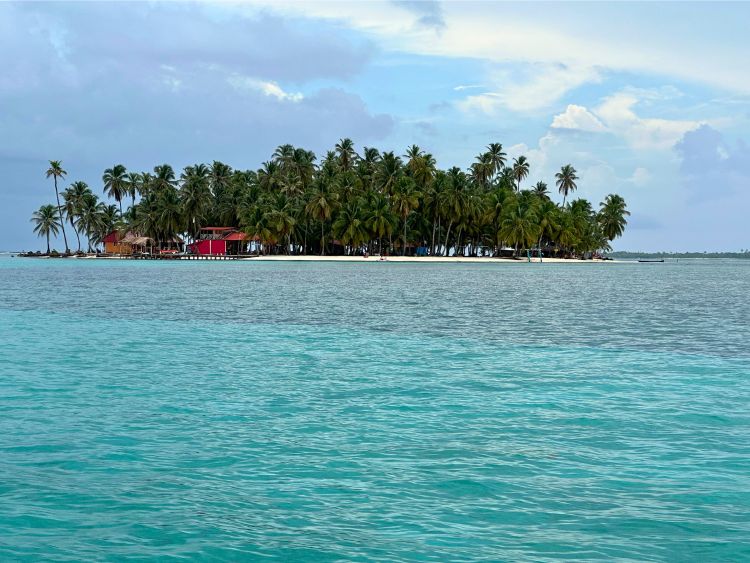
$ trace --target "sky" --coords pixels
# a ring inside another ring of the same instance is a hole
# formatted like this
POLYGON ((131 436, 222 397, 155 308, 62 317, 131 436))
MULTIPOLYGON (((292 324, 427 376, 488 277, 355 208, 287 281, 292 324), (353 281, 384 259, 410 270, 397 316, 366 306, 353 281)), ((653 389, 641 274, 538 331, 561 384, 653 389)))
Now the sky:
POLYGON ((379 2, 291 2, 277 1, 243 3, 111 2, 0 2, 0 250, 41 249, 45 244, 32 233, 31 214, 42 204, 54 202, 53 183, 44 176, 48 160, 62 160, 68 182, 83 180, 102 196, 102 171, 120 162, 135 172, 167 162, 178 170, 190 164, 220 160, 240 169, 257 169, 281 143, 302 146, 322 155, 344 136, 353 139, 358 150, 368 145, 402 154, 414 143, 434 155, 440 167, 468 167, 490 142, 501 142, 510 157, 526 155, 531 163, 527 186, 542 180, 553 186, 555 172, 568 163, 579 171, 578 195, 598 204, 609 192, 623 195, 632 214, 625 235, 612 244, 615 250, 654 251, 712 251, 750 248, 750 230, 746 218, 750 205, 750 42, 747 37, 749 3, 541 3, 441 2, 398 0, 379 2))

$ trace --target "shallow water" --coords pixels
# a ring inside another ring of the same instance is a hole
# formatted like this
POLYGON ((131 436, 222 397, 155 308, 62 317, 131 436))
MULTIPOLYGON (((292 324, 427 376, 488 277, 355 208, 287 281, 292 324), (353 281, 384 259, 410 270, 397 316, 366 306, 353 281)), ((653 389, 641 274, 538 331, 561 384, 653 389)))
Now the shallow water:
POLYGON ((266 558, 324 561, 409 560, 747 560, 750 556, 750 309, 750 261, 683 261, 673 264, 462 264, 65 261, 1 258, 0 277, 0 560, 80 560, 165 559, 230 561, 266 558))

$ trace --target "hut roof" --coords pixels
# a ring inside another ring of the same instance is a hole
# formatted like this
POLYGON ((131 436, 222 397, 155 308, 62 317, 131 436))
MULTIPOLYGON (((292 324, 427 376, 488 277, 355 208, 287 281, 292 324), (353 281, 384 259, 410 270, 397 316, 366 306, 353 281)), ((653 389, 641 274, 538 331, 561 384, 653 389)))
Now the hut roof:
POLYGON ((130 231, 125 234, 125 236, 120 239, 119 242, 126 244, 132 244, 135 239, 139 237, 139 235, 130 231))
POLYGON ((113 230, 102 239, 104 243, 116 243, 120 241, 120 236, 117 230, 113 230))
POLYGON ((223 237, 223 240, 230 241, 242 241, 247 240, 251 237, 245 233, 236 231, 230 233, 223 237))

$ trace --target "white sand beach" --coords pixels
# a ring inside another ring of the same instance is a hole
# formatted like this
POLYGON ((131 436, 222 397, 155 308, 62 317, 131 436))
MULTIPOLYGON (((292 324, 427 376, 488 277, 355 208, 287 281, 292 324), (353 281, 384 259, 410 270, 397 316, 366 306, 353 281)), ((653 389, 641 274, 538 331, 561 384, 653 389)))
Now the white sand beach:
MULTIPOLYGON (((321 261, 336 262, 400 262, 423 263, 482 263, 505 264, 523 264, 528 263, 528 259, 517 259, 482 257, 465 257, 461 256, 441 257, 390 256, 383 260, 377 255, 365 258, 361 256, 328 256, 306 255, 262 255, 255 257, 247 258, 247 260, 274 261, 284 261, 317 262, 321 261)), ((543 258, 542 263, 590 264, 595 263, 615 263, 615 260, 587 260, 552 258, 543 258)), ((532 257, 531 262, 536 263, 540 262, 539 257, 532 257)))

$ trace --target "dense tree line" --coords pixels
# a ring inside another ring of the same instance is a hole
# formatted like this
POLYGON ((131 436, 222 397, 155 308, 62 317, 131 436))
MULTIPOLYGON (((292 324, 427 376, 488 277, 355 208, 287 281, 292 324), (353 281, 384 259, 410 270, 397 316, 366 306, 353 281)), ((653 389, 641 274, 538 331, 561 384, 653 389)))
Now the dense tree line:
POLYGON ((433 156, 412 145, 403 156, 367 147, 358 155, 350 139, 343 139, 319 161, 314 153, 291 145, 281 145, 259 170, 235 170, 221 162, 188 166, 178 175, 168 163, 157 166, 150 172, 129 172, 121 163, 105 170, 102 179, 103 192, 115 205, 102 201, 84 182, 74 181, 60 193, 57 181, 67 176, 60 162, 52 161, 46 175, 54 180, 58 206, 44 206, 34 214, 35 231, 42 237, 62 231, 67 249, 67 227, 75 234, 79 251, 83 236, 90 251, 113 229, 136 232, 162 242, 177 236, 199 237, 201 227, 209 225, 233 226, 261 242, 263 252, 309 254, 377 252, 406 253, 416 247, 425 247, 430 255, 465 254, 497 254, 502 247, 510 246, 518 253, 525 249, 544 248, 559 255, 579 254, 609 249, 609 243, 623 233, 629 214, 622 196, 609 194, 596 210, 587 199, 566 200, 576 191, 579 178, 573 165, 564 165, 551 181, 564 200, 561 206, 551 200, 548 185, 541 181, 530 187, 521 187, 529 172, 529 162, 523 155, 509 161, 500 143, 490 144, 466 171, 456 167, 439 170, 433 156))

